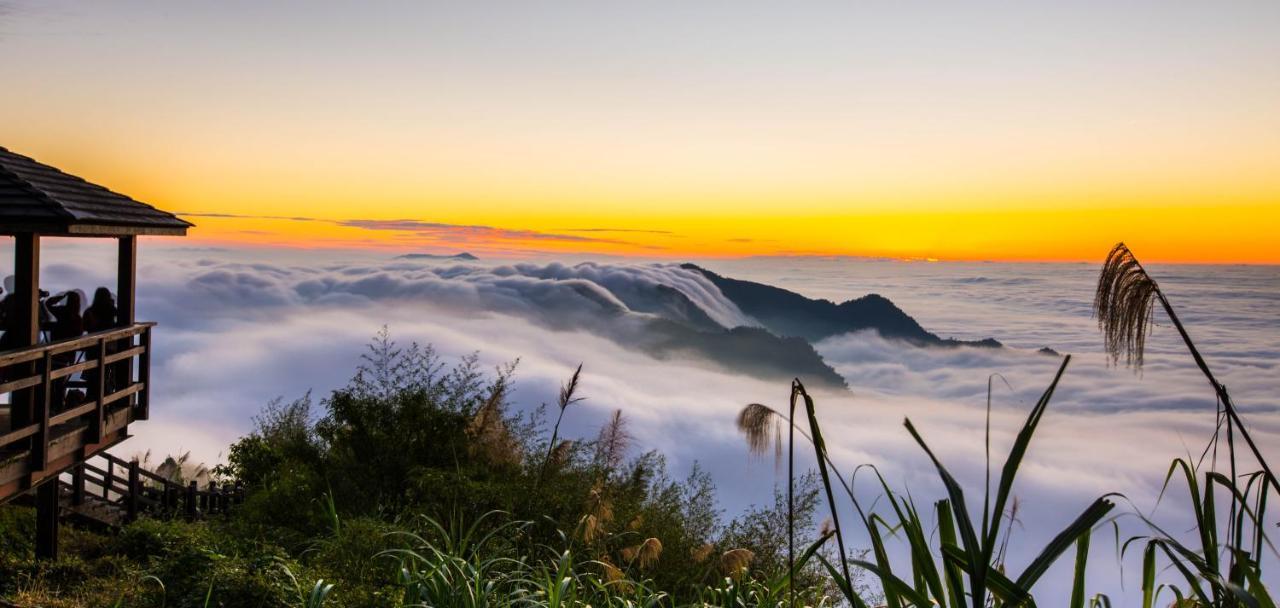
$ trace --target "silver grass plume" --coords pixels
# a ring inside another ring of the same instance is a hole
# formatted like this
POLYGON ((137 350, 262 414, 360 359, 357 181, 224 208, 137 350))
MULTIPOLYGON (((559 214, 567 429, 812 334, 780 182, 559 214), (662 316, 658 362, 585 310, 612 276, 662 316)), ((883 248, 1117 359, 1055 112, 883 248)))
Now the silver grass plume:
POLYGON ((772 446, 776 462, 780 462, 782 458, 783 443, 782 438, 782 425, 781 416, 773 409, 758 403, 752 403, 743 408, 738 415, 736 423, 739 430, 744 434, 748 444, 749 450, 753 455, 764 456, 772 446))
POLYGON ((582 363, 576 369, 567 384, 563 385, 560 389, 558 401, 558 406, 561 411, 565 410, 568 406, 583 399, 574 396, 578 386, 582 369, 582 363))
POLYGON ((627 422, 621 410, 617 408, 599 432, 597 439, 597 461, 610 470, 616 469, 620 465, 633 438, 627 429, 627 422))
POLYGON ((712 543, 705 543, 702 545, 691 549, 690 554, 693 561, 700 564, 706 561, 714 551, 715 547, 712 543))
POLYGON ((1152 279, 1125 244, 1121 242, 1114 247, 1107 257, 1100 274, 1093 307, 1099 326, 1103 333, 1105 347, 1114 363, 1118 363, 1123 355, 1127 365, 1136 369, 1142 368, 1145 342, 1153 321, 1154 306, 1160 295, 1158 284, 1152 279))
POLYGON ((660 540, 655 537, 650 537, 637 545, 623 548, 620 552, 622 558, 629 563, 633 563, 640 568, 647 568, 657 561, 663 550, 663 546, 660 540))
POLYGON ((723 553, 720 560, 720 566, 724 574, 736 579, 746 573, 755 557, 754 553, 748 549, 742 548, 736 548, 723 553))

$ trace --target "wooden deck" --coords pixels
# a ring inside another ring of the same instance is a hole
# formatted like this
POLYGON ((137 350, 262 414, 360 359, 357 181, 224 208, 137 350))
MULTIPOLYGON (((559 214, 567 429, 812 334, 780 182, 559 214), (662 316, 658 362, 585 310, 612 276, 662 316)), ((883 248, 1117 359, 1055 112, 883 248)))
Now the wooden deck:
POLYGON ((78 338, 0 353, 0 398, 7 397, 7 403, 0 405, 0 504, 42 483, 84 463, 88 458, 127 438, 129 423, 147 419, 149 412, 150 335, 153 323, 139 323, 78 338), (83 398, 68 401, 63 397, 69 389, 83 398))

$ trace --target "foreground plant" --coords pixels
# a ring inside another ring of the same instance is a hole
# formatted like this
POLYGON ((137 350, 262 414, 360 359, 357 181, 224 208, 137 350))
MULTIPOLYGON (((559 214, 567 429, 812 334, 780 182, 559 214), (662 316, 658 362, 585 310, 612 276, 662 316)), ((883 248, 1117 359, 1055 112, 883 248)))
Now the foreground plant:
MULTIPOLYGON (((818 555, 847 602, 856 608, 868 605, 852 585, 851 565, 869 571, 879 582, 887 607, 969 606, 983 608, 991 598, 1006 606, 1034 606, 1031 590, 1053 563, 1078 542, 1086 543, 1089 532, 1115 507, 1109 496, 1098 497, 1076 520, 1067 525, 1016 578, 1008 578, 998 563, 997 549, 1007 540, 1007 530, 1002 540, 999 523, 1003 520, 1018 470, 1055 390, 1069 362, 1070 356, 1066 357, 1050 385, 1032 409, 1005 462, 995 496, 984 495, 980 524, 971 517, 962 487, 939 460, 909 419, 904 421, 905 428, 930 458, 949 496, 935 505, 938 524, 938 546, 929 544, 929 529, 912 499, 893 492, 877 471, 876 475, 894 514, 888 519, 877 513, 868 513, 857 500, 849 485, 831 463, 813 399, 798 380, 792 384, 792 403, 803 402, 809 429, 801 433, 812 443, 831 515, 839 553, 836 563, 822 555, 818 555), (836 478, 846 491, 872 544, 872 560, 848 559, 832 478, 836 478), (903 533, 909 549, 911 572, 906 580, 894 571, 885 542, 886 534, 903 533)), ((748 443, 757 451, 769 445, 760 438, 767 437, 768 420, 779 415, 767 416, 761 405, 749 406, 740 417, 740 427, 748 431, 748 443)), ((1078 576, 1083 577, 1087 551, 1077 561, 1078 576)))
POLYGON ((1153 533, 1129 538, 1122 546, 1122 554, 1132 546, 1143 545, 1143 608, 1152 608, 1164 588, 1174 595, 1177 605, 1275 607, 1262 578, 1262 553, 1278 554, 1266 533, 1265 514, 1268 494, 1280 489, 1274 474, 1242 419, 1225 385, 1215 377, 1162 289, 1123 242, 1113 247, 1101 271, 1093 307, 1113 362, 1122 359, 1135 370, 1143 366, 1146 337, 1154 324, 1155 303, 1159 304, 1213 390, 1218 405, 1216 430, 1198 463, 1188 458, 1174 460, 1164 480, 1165 489, 1179 475, 1186 484, 1195 526, 1196 543, 1184 543, 1147 517, 1139 515, 1153 533), (1237 434, 1243 439, 1260 470, 1243 475, 1239 473, 1235 438, 1237 434), (1161 555, 1182 580, 1183 585, 1158 585, 1156 575, 1161 555), (1228 474, 1214 470, 1224 427, 1228 474), (1218 495, 1226 496, 1225 535, 1220 528, 1218 495), (1202 470, 1203 459, 1211 453, 1213 458, 1207 470, 1202 470))

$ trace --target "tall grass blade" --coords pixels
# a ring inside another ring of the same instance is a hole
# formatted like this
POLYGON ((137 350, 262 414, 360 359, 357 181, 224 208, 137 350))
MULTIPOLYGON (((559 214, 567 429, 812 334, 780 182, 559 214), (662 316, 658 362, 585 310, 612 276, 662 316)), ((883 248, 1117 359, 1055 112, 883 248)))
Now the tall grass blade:
POLYGON ((793 383, 793 402, 798 397, 803 400, 810 427, 810 434, 815 450, 821 479, 828 504, 838 546, 842 576, 848 581, 852 581, 849 570, 847 552, 839 519, 839 511, 832 488, 827 463, 827 450, 816 415, 816 409, 813 399, 809 396, 802 383, 797 378, 793 383))
POLYGON ((1055 390, 1071 360, 1071 355, 1065 356, 1052 381, 1032 409, 1017 436, 1003 467, 991 515, 993 523, 984 540, 983 562, 990 562, 997 541, 998 527, 994 522, 998 522, 1003 515, 1017 473, 1033 436, 1055 390))
MULTIPOLYGON (((936 507, 939 534, 940 546, 956 546, 956 538, 954 518, 949 501, 944 499, 937 502, 936 507)), ((964 586, 959 567, 944 558, 943 566, 950 605, 956 608, 964 608, 964 586)), ((939 597, 939 606, 947 605, 939 597)))
MULTIPOLYGON (((1034 608, 1036 604, 1028 592, 1018 587, 1017 583, 1010 579, 998 570, 989 565, 985 567, 986 573, 984 579, 997 605, 1003 604, 1007 608, 1034 608)), ((955 545, 943 545, 942 550, 944 558, 972 576, 971 565, 968 561, 967 553, 955 545)), ((978 594, 970 594, 971 598, 978 594)))
MULTIPOLYGON (((1071 524, 1056 536, 1019 576, 1016 582, 1020 588, 1029 590, 1049 568, 1058 557, 1081 538, 1087 538, 1090 531, 1108 513, 1114 508, 1114 503, 1103 497, 1098 499, 1089 507, 1071 524)), ((1086 550, 1088 540, 1085 540, 1086 550)))
POLYGON ((958 483, 932 451, 917 431, 909 419, 905 419, 904 426, 930 458, 944 484, 950 499, 964 549, 965 563, 960 567, 969 574, 971 604, 972 608, 983 608, 985 604, 987 585, 987 562, 966 507, 963 491, 958 483))
POLYGON ((1156 571, 1156 543, 1152 542, 1148 542, 1143 552, 1142 581, 1142 589, 1143 593, 1142 608, 1154 608, 1154 603, 1158 594, 1155 581, 1156 571))
POLYGON ((1075 541, 1077 550, 1073 574, 1072 596, 1069 604, 1070 608, 1085 608, 1086 598, 1085 584, 1090 541, 1090 532, 1086 531, 1075 541))

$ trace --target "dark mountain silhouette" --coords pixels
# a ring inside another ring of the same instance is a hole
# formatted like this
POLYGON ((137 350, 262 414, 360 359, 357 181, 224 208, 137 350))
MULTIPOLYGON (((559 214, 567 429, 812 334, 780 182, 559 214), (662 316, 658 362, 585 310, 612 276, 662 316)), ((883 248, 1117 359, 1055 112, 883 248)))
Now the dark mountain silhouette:
POLYGON ((466 252, 462 252, 454 255, 432 254, 420 253, 411 253, 398 256, 396 259, 417 260, 447 260, 470 261, 479 261, 478 257, 466 252))
POLYGON ((655 319, 646 326, 640 345, 644 351, 658 358, 681 354, 697 355, 735 372, 751 375, 787 379, 799 376, 808 385, 845 389, 847 385, 843 378, 827 364, 808 341, 797 337, 779 337, 762 328, 744 327, 703 331, 692 328, 684 324, 663 319, 655 319))
MULTIPOLYGON (((731 371, 782 380, 798 377, 808 384, 833 388, 848 388, 844 380, 804 338, 780 337, 763 328, 753 327, 726 328, 709 317, 704 310, 678 290, 664 285, 656 285, 639 292, 612 291, 613 295, 623 301, 623 305, 583 286, 579 288, 580 295, 596 303, 606 322, 600 333, 621 344, 663 359, 683 355, 689 355, 731 371), (618 321, 631 312, 644 313, 649 316, 637 324, 618 321)), ((584 328, 583 319, 557 321, 564 328, 584 328)))
POLYGON ((768 330, 780 336, 794 336, 813 342, 829 337, 860 330, 873 329, 886 338, 901 340, 918 346, 961 346, 1000 347, 1001 343, 992 338, 976 341, 964 341, 940 337, 926 330, 914 319, 886 298, 877 294, 871 294, 838 304, 824 299, 811 299, 789 290, 754 282, 727 278, 693 264, 683 264, 682 268, 700 272, 719 288, 723 294, 743 312, 758 320, 768 330))

